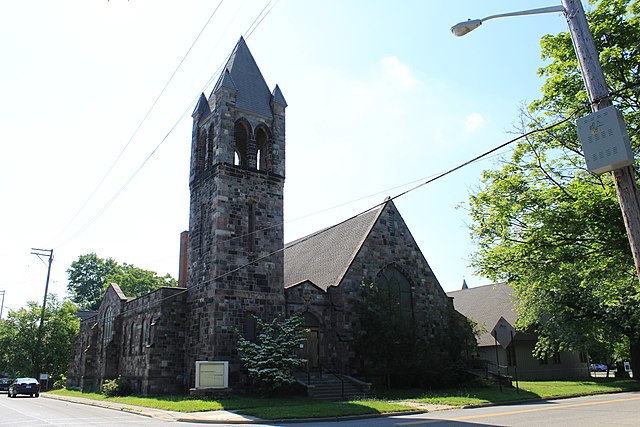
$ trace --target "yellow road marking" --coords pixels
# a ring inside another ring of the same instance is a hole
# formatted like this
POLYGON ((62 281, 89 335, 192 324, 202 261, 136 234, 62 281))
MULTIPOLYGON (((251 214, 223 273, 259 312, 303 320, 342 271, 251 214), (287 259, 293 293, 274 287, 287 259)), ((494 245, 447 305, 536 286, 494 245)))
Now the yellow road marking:
POLYGON ((444 418, 436 420, 432 419, 428 420, 400 423, 396 425, 415 425, 431 423, 435 421, 455 421, 494 417, 543 411, 576 407, 597 405, 621 402, 640 400, 640 397, 633 397, 629 398, 592 402, 588 402, 544 407, 540 408, 526 409, 504 412, 499 412, 484 414, 471 415, 452 418, 444 418))

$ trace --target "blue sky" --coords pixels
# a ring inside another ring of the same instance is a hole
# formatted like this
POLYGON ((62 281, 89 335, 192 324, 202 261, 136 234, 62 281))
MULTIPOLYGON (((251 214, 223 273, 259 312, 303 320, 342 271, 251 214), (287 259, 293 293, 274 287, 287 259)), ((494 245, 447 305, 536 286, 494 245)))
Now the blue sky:
MULTIPOLYGON (((66 268, 80 255, 90 252, 177 277, 179 233, 188 228, 188 175, 193 102, 203 90, 208 97, 219 69, 240 36, 244 36, 271 89, 279 83, 287 102, 287 172, 285 188, 285 239, 289 241, 344 219, 512 138, 521 107, 539 97, 543 81, 536 75, 541 63, 539 41, 544 34, 566 31, 565 17, 558 13, 489 21, 466 37, 454 38, 448 29, 457 22, 504 12, 557 5, 559 1, 489 1, 462 0, 454 2, 345 0, 315 2, 296 0, 266 0, 224 1, 143 123, 143 119, 214 10, 219 1, 25 1, 0 4, 0 41, 4 58, 0 73, 0 201, 0 290, 5 290, 5 310, 19 308, 28 300, 42 300, 47 266, 30 252, 31 247, 54 249, 51 291, 63 297, 66 287, 66 268), (251 25, 266 5, 271 11, 249 36, 251 25), (94 191, 111 166, 104 182, 94 191)), ((464 276, 470 286, 489 283, 467 266, 472 249, 464 206, 470 191, 478 186, 481 170, 495 166, 496 157, 475 164, 398 199, 396 204, 445 291, 459 289, 464 276)))

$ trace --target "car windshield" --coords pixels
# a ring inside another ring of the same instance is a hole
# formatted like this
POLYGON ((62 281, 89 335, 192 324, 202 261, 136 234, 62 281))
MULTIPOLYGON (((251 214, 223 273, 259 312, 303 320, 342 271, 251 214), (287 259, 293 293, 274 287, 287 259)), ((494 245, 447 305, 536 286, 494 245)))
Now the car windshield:
POLYGON ((36 379, 32 378, 17 378, 15 381, 15 383, 36 383, 37 381, 36 379))

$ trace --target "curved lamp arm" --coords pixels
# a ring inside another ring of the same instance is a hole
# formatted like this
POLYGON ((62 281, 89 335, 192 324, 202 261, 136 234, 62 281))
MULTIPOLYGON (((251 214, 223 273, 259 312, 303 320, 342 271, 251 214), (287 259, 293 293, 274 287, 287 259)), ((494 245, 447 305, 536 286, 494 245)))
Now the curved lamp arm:
POLYGON ((565 12, 565 8, 561 5, 554 6, 515 12, 506 13, 493 15, 480 19, 469 20, 458 23, 451 27, 451 32, 456 36, 462 36, 477 28, 485 21, 492 19, 506 17, 528 15, 548 13, 559 12, 565 12))

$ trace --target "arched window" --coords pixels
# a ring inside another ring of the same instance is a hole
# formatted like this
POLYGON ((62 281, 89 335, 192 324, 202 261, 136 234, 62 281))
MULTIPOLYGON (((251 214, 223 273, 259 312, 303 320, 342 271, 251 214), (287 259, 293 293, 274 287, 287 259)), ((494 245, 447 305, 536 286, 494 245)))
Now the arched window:
POLYGON ((205 164, 205 169, 211 167, 213 163, 214 154, 213 137, 213 130, 207 137, 206 149, 205 164))
POLYGON ((135 324, 133 321, 130 326, 129 340, 128 344, 129 350, 129 354, 133 354, 134 350, 134 338, 135 328, 135 324))
POLYGON ((198 136, 198 144, 196 160, 196 171, 199 172, 203 171, 205 166, 207 136, 206 130, 201 130, 198 136))
POLYGON ((376 282, 379 289, 386 290, 389 298, 389 302, 398 302, 403 310, 409 312, 413 312, 412 301, 411 285, 407 278, 394 266, 387 266, 378 276, 376 282))
POLYGON ((238 166, 245 167, 247 163, 247 150, 250 134, 247 123, 240 121, 235 124, 234 128, 235 144, 235 150, 234 165, 238 166))
POLYGON ((256 150, 257 148, 256 157, 257 162, 256 165, 257 169, 265 171, 268 169, 269 151, 269 135, 267 130, 263 127, 258 127, 256 130, 256 150))
POLYGON ((147 320, 143 320, 143 343, 146 347, 150 345, 150 319, 145 319, 147 320))
POLYGON ((111 306, 109 306, 105 313, 103 333, 103 341, 106 343, 111 341, 113 329, 113 310, 111 306))

